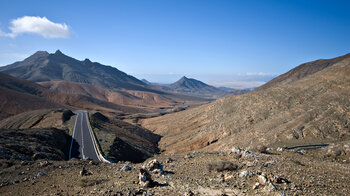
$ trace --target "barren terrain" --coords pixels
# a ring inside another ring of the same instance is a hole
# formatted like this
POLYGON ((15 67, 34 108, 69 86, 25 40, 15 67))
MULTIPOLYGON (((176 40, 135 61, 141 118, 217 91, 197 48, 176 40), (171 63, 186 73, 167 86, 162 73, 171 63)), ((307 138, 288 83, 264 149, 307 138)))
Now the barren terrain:
POLYGON ((298 153, 291 151, 283 151, 269 150, 270 154, 245 152, 240 153, 234 152, 205 152, 168 156, 157 156, 139 164, 135 164, 122 162, 114 164, 78 160, 64 161, 23 161, 1 160, 1 185, 0 190, 3 195, 284 195, 350 195, 350 182, 348 178, 350 174, 349 165, 349 151, 341 155, 336 155, 327 153, 331 146, 321 149, 302 151, 298 153), (155 157, 163 166, 164 173, 151 172, 152 179, 156 182, 154 186, 146 188, 140 185, 138 177, 140 168, 155 157), (80 175, 83 168, 87 171, 86 175, 80 175))
MULTIPOLYGON (((140 120, 141 125, 157 134, 163 136, 159 143, 160 149, 170 154, 198 150, 226 150, 230 148, 230 144, 247 147, 252 147, 262 144, 269 146, 276 146, 284 143, 296 145, 305 143, 310 144, 346 140, 350 138, 349 124, 350 120, 350 56, 346 55, 334 64, 323 69, 304 75, 301 79, 275 85, 269 88, 256 90, 242 95, 234 96, 218 100, 212 103, 188 110, 151 119, 140 120)), ((312 66, 318 66, 317 62, 312 66)))

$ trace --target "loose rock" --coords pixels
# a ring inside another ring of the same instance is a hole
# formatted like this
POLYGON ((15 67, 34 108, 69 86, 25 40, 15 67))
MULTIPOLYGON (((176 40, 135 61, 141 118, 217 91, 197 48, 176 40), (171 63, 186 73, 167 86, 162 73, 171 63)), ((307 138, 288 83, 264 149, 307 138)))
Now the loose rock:
POLYGON ((126 164, 126 166, 125 164, 122 168, 123 171, 128 171, 132 170, 132 166, 131 168, 130 166, 126 164))
POLYGON ((91 175, 92 173, 88 171, 83 167, 81 171, 80 170, 80 175, 83 176, 91 175))
POLYGON ((139 183, 142 187, 147 188, 152 186, 154 182, 149 171, 147 169, 141 168, 139 174, 139 183))
POLYGON ((259 174, 258 179, 259 184, 264 185, 267 183, 267 179, 264 177, 266 176, 260 175, 259 174))
POLYGON ((44 172, 40 172, 37 174, 37 178, 38 177, 48 176, 48 174, 44 172))

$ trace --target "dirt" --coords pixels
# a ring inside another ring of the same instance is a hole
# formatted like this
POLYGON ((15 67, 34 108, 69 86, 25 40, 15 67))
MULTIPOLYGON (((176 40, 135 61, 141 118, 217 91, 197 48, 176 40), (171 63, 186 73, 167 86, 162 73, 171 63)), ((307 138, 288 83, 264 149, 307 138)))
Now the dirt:
POLYGON ((21 161, 2 160, 0 176, 1 182, 0 192, 4 195, 144 195, 192 195, 230 195, 350 195, 350 182, 348 177, 350 174, 349 155, 340 155, 341 159, 323 158, 327 153, 328 148, 310 150, 301 154, 291 151, 268 150, 269 154, 253 153, 238 158, 236 153, 228 152, 196 152, 180 155, 168 156, 160 155, 147 160, 143 163, 135 164, 122 162, 110 164, 85 160, 57 161, 21 161), (145 188, 138 184, 139 169, 152 159, 158 159, 165 169, 163 175, 150 172, 155 183, 154 187, 145 188), (231 163, 238 166, 227 170, 213 170, 208 166, 219 162, 231 163), (266 176, 266 185, 259 184, 261 176, 266 176), (89 175, 80 176, 83 167, 89 175), (124 170, 126 164, 132 168, 129 172, 124 170))

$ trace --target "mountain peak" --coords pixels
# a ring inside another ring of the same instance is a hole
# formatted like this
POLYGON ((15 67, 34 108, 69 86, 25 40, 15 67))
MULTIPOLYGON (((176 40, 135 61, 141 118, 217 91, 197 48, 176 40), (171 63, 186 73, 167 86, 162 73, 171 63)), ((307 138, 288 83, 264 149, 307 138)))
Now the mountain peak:
POLYGON ((187 80, 190 79, 185 76, 184 76, 179 79, 181 80, 187 80))
POLYGON ((59 49, 55 51, 57 52, 53 53, 56 55, 63 55, 63 54, 59 49))
POLYGON ((37 56, 46 56, 50 54, 46 51, 38 51, 31 56, 35 56, 33 55, 37 56))
POLYGON ((91 59, 85 58, 86 59, 82 62, 89 63, 93 63, 89 60, 91 59))

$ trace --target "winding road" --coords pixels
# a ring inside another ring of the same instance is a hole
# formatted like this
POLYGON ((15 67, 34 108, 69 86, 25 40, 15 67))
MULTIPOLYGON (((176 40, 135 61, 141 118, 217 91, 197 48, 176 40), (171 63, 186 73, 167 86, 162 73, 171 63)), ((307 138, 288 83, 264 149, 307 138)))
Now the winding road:
POLYGON ((74 111, 75 114, 77 114, 76 120, 73 132, 71 145, 70 150, 69 159, 73 158, 84 159, 89 159, 99 161, 101 161, 98 152, 89 123, 87 115, 88 114, 84 111, 74 111))

